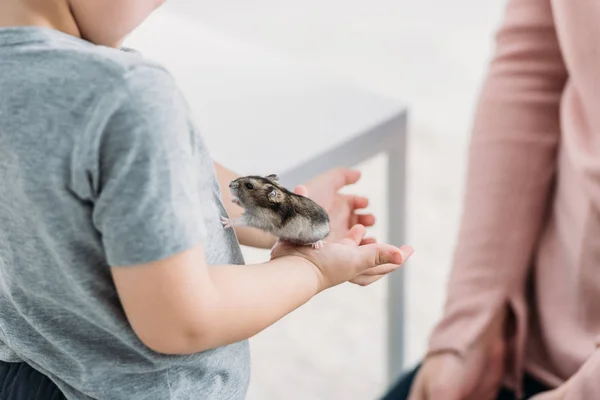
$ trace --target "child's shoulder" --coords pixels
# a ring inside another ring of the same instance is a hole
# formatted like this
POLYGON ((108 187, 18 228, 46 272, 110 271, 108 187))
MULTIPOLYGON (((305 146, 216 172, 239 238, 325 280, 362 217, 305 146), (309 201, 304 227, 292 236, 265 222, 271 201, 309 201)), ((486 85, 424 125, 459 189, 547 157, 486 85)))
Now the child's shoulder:
POLYGON ((148 59, 141 53, 129 48, 118 49, 94 45, 84 41, 65 38, 63 44, 55 43, 54 60, 46 60, 43 74, 56 74, 62 83, 60 91, 65 97, 83 99, 97 108, 93 113, 99 118, 126 109, 128 114, 135 113, 145 114, 158 113, 153 118, 166 117, 173 117, 174 112, 180 114, 189 112, 187 104, 174 78, 168 70, 160 64, 148 59), (48 69, 49 64, 55 65, 48 69))
POLYGON ((5 36, 10 34, 13 41, 19 44, 12 53, 7 53, 8 57, 13 57, 16 62, 22 62, 23 72, 33 77, 37 76, 40 80, 35 80, 52 86, 60 83, 60 92, 88 93, 93 92, 100 94, 109 92, 113 89, 126 88, 131 82, 142 81, 142 85, 165 85, 174 86, 173 80, 169 72, 161 65, 144 57, 141 53, 128 48, 118 49, 95 45, 82 39, 54 30, 43 28, 25 27, 5 32, 5 36))
POLYGON ((191 118, 188 106, 172 75, 161 65, 144 57, 141 53, 127 48, 118 49, 95 45, 84 40, 58 32, 37 30, 29 42, 18 50, 27 57, 16 56, 30 78, 27 84, 34 86, 39 98, 46 99, 49 104, 69 104, 66 114, 61 107, 50 107, 63 118, 72 118, 72 126, 83 125, 87 128, 76 130, 86 132, 83 142, 96 143, 111 129, 117 131, 116 127, 127 126, 129 132, 122 135, 121 140, 161 140, 170 125, 182 124, 181 135, 189 140, 186 130, 191 118), (138 125, 153 125, 164 129, 134 130, 138 125), (133 136, 144 135, 142 139, 133 136))
POLYGON ((107 84, 118 87, 143 80, 150 84, 153 79, 173 84, 171 75, 162 65, 146 58, 140 53, 132 49, 127 48, 117 49, 94 45, 82 46, 64 47, 61 52, 64 57, 62 61, 70 64, 66 69, 77 72, 74 76, 93 84, 97 84, 101 87, 107 84))

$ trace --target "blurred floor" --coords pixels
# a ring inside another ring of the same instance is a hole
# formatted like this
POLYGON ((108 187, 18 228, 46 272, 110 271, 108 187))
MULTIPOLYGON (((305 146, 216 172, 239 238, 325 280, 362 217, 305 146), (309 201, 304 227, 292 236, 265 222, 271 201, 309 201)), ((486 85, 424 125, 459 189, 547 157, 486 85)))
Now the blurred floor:
MULTIPOLYGON (((417 250, 407 268, 407 365, 416 362, 424 352, 429 332, 441 312, 460 210, 467 139, 475 100, 492 48, 493 33, 501 17, 503 1, 458 0, 451 2, 440 0, 306 0, 300 3, 282 0, 233 1, 171 0, 166 7, 168 11, 190 15, 203 23, 297 61, 344 78, 372 91, 399 98, 411 106, 408 195, 408 240, 417 250)), ((343 285, 323 294, 251 340, 254 367, 248 400, 376 399, 385 388, 386 281, 381 281, 367 288, 343 285)), ((363 178, 351 191, 371 197, 371 209, 380 220, 373 233, 385 241, 385 158, 362 164, 363 178)), ((266 252, 244 249, 248 262, 265 260, 266 252)))

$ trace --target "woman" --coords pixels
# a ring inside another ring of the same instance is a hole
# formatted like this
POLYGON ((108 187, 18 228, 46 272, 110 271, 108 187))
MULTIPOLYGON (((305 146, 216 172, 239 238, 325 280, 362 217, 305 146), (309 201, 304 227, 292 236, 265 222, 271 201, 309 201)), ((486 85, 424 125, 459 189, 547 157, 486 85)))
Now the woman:
POLYGON ((473 129, 464 213, 444 316, 432 334, 428 353, 420 368, 405 376, 386 397, 390 399, 462 399, 531 398, 537 400, 600 399, 600 268, 600 2, 587 0, 509 0, 504 20, 497 37, 496 53, 483 89, 473 129))

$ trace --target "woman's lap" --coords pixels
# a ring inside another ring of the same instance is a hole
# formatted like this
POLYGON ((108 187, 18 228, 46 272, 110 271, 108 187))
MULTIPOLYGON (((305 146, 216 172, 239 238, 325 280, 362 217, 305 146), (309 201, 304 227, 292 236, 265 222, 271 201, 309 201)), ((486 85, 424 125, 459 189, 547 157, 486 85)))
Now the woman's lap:
POLYGON ((408 394, 409 396, 411 386, 417 372, 420 366, 420 365, 400 377, 398 381, 394 383, 394 385, 385 395, 381 400, 403 400, 408 399, 408 394))
MULTIPOLYGON (((420 365, 403 375, 385 395, 380 400, 407 400, 412 383, 419 369, 420 365)), ((524 398, 526 399, 534 395, 551 389, 530 376, 526 375, 523 382, 524 398)), ((501 389, 496 400, 516 400, 516 397, 513 392, 505 388, 501 388, 501 389)))
POLYGON ((65 397, 55 384, 47 377, 25 363, 9 363, 0 361, 0 400, 65 400, 65 397))

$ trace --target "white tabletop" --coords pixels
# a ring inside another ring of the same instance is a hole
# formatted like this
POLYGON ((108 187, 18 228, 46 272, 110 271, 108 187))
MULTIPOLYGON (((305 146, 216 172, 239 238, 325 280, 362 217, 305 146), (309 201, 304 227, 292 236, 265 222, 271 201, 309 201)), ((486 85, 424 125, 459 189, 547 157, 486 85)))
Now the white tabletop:
POLYGON ((184 17, 158 12, 127 40, 126 45, 144 53, 146 57, 159 61, 172 72, 189 102, 195 122, 206 140, 214 158, 241 174, 282 174, 329 152, 369 132, 378 126, 403 114, 406 109, 401 102, 363 91, 289 62, 274 55, 212 30, 184 17))

